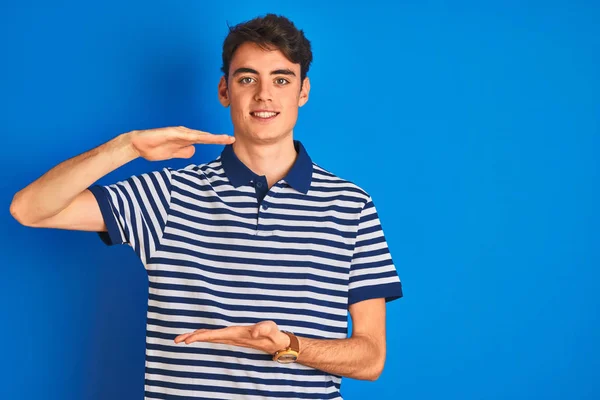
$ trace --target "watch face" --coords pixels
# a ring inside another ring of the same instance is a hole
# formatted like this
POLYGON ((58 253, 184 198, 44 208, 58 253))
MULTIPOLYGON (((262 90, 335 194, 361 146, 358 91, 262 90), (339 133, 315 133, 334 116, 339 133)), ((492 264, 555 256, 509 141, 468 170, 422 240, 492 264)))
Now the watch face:
POLYGON ((295 354, 291 353, 286 353, 288 354, 282 354, 282 355, 278 357, 277 361, 281 363, 291 363, 296 361, 297 360, 297 356, 295 354))

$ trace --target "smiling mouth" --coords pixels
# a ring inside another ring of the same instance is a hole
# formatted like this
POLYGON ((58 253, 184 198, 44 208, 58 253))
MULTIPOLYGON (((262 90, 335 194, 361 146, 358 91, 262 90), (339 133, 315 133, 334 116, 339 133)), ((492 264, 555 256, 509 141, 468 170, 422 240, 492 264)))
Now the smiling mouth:
POLYGON ((278 115, 279 115, 279 112, 250 112, 250 115, 254 118, 259 120, 266 121, 273 119, 278 115))

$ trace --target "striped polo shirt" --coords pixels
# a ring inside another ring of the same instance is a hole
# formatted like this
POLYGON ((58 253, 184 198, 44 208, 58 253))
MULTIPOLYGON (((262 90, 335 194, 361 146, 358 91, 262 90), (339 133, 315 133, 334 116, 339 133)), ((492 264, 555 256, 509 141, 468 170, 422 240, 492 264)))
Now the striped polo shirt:
POLYGON ((319 339, 342 339, 348 337, 348 305, 367 299, 384 298, 388 301, 402 297, 402 286, 391 257, 375 206, 370 196, 358 186, 314 164, 300 141, 293 141, 298 155, 288 174, 268 189, 266 177, 255 174, 238 159, 231 145, 227 145, 214 161, 178 169, 168 168, 138 175, 111 185, 95 185, 89 188, 98 202, 108 231, 98 233, 106 245, 129 244, 138 255, 149 276, 145 371, 145 399, 340 399, 341 377, 297 363, 280 364, 272 360, 272 355, 254 349, 211 343, 174 344, 175 336, 202 328, 213 329, 234 325, 249 325, 266 320, 276 321, 280 329, 293 332, 298 336, 319 339))

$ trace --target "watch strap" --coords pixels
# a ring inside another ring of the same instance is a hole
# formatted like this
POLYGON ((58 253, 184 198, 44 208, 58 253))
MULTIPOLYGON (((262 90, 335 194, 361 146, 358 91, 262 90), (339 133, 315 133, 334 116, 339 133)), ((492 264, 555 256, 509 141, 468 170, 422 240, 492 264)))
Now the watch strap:
POLYGON ((298 338, 292 333, 288 331, 281 331, 284 333, 290 338, 290 343, 289 348, 297 353, 299 353, 300 349, 299 342, 298 338))

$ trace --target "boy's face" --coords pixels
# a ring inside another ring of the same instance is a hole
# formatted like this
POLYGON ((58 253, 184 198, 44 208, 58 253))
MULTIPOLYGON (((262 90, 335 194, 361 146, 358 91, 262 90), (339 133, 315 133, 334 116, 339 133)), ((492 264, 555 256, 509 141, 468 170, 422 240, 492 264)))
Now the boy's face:
POLYGON ((266 143, 273 143, 292 133, 297 120, 298 108, 307 103, 310 84, 307 77, 300 91, 300 65, 292 63, 278 50, 267 51, 250 42, 246 42, 236 50, 230 64, 229 75, 229 82, 225 82, 224 75, 219 83, 219 100, 225 107, 229 106, 235 135, 238 139, 242 136, 250 141, 266 143), (261 110, 266 110, 266 114, 256 114, 261 110))

